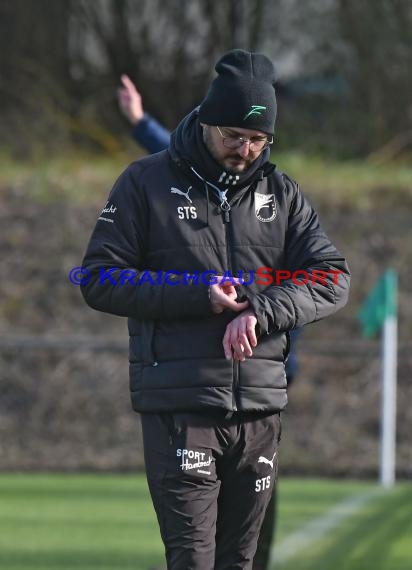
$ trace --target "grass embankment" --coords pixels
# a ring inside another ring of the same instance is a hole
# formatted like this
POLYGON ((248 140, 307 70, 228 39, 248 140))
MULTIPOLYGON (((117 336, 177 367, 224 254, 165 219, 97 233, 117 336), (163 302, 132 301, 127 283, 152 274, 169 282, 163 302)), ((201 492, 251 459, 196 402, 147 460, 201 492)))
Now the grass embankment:
MULTIPOLYGON (((379 203, 404 204, 405 200, 412 202, 412 165, 405 163, 394 163, 375 165, 364 160, 352 161, 340 161, 305 155, 294 152, 284 152, 272 155, 272 160, 282 170, 298 181, 304 189, 318 200, 360 209, 379 206, 379 203)), ((106 196, 114 181, 125 167, 140 154, 131 152, 114 156, 73 154, 58 158, 28 162, 19 162, 3 157, 0 175, 0 187, 16 185, 29 189, 31 197, 48 202, 69 199, 78 202, 95 202, 96 196, 100 199, 106 196)))

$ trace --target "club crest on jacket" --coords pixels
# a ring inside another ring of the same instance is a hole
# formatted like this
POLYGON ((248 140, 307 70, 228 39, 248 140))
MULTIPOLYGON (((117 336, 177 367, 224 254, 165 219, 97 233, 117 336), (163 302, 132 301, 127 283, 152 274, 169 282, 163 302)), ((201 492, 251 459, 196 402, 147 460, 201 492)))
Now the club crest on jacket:
POLYGON ((255 213, 258 220, 262 222, 271 222, 276 218, 277 212, 276 202, 274 194, 263 194, 255 192, 254 196, 255 204, 255 213))

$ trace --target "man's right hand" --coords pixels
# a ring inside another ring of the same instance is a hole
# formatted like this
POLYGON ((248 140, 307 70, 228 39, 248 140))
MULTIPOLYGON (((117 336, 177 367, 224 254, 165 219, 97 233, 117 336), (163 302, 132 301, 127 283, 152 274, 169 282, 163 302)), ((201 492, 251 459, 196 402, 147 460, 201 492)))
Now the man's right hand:
POLYGON ((210 299, 213 312, 217 314, 222 313, 226 308, 236 312, 241 312, 249 307, 249 301, 237 302, 236 299, 237 297, 236 286, 240 285, 239 280, 233 277, 229 278, 222 276, 215 276, 213 281, 217 281, 210 285, 210 299))
POLYGON ((118 88, 117 95, 119 106, 122 112, 132 125, 136 125, 143 117, 144 113, 142 98, 136 87, 129 77, 125 74, 121 76, 122 86, 118 88))

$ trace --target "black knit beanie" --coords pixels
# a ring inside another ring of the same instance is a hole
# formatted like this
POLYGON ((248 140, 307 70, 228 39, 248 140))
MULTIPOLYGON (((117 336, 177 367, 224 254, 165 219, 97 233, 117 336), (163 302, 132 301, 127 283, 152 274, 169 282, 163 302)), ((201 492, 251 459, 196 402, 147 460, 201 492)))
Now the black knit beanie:
POLYGON ((252 53, 239 49, 235 49, 226 53, 216 64, 215 69, 218 74, 211 86, 199 109, 199 119, 203 124, 242 128, 261 131, 268 134, 274 134, 277 109, 275 89, 275 72, 273 64, 265 55, 258 53, 252 53))

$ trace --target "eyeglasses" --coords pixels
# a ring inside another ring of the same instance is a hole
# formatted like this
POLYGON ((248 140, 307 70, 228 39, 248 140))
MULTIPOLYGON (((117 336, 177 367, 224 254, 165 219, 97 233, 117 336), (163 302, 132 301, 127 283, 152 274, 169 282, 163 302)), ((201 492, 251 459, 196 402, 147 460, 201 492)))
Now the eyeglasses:
POLYGON ((254 137, 250 138, 242 136, 226 134, 222 133, 222 132, 218 126, 216 126, 219 133, 222 138, 222 141, 224 146, 233 150, 241 147, 244 143, 248 143, 250 151, 255 152, 260 151, 266 148, 273 143, 273 136, 269 139, 266 137, 254 137))

